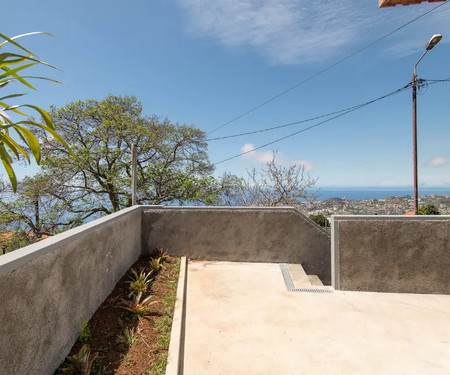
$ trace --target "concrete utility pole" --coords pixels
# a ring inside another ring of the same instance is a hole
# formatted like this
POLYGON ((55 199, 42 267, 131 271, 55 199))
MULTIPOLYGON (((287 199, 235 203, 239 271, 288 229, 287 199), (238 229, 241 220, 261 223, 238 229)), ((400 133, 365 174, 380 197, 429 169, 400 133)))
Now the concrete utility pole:
POLYGON ((413 107, 413 158, 414 180, 414 215, 418 215, 418 178, 417 155, 417 67, 420 62, 424 57, 428 51, 432 49, 436 45, 437 45, 442 38, 442 34, 434 34, 428 43, 424 52, 414 66, 414 72, 412 78, 413 107))
POLYGON ((137 164, 137 156, 136 145, 132 143, 131 148, 131 175, 132 179, 131 183, 132 197, 132 206, 136 205, 136 192, 137 178, 136 174, 137 164))

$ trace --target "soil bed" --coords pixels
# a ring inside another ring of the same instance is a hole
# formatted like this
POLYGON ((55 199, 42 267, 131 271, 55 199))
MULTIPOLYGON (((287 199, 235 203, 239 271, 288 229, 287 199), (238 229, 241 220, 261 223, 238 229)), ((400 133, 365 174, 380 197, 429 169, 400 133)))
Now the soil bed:
MULTIPOLYGON (((97 352, 97 356, 92 365, 90 375, 157 375, 164 374, 167 361, 167 357, 173 313, 175 301, 180 262, 179 258, 169 258, 163 264, 164 268, 154 275, 147 294, 152 296, 146 305, 147 309, 140 318, 136 318, 133 314, 123 308, 125 301, 130 301, 130 284, 129 284, 131 273, 127 272, 118 283, 113 291, 102 304, 88 323, 89 331, 83 342, 80 337, 74 345, 68 357, 78 353, 84 344, 88 344, 92 355, 97 352), (124 334, 127 330, 133 332, 132 339, 124 334)), ((131 267, 138 272, 149 272, 151 257, 143 256, 131 267)), ((55 373, 55 375, 80 374, 80 372, 62 371, 70 365, 67 359, 55 373)))

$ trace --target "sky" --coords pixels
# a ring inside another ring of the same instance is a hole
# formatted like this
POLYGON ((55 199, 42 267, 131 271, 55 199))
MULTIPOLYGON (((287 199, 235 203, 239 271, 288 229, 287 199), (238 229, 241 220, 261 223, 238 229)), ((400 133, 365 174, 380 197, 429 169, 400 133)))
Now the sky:
MULTIPOLYGON (((21 42, 44 60, 59 67, 61 71, 48 69, 38 72, 63 82, 64 86, 38 82, 39 92, 29 92, 23 101, 47 108, 90 98, 100 100, 108 95, 134 95, 142 102, 145 115, 157 114, 179 123, 193 124, 208 133, 309 77, 441 3, 379 9, 377 0, 316 0, 161 0, 107 1, 15 0, 2 10, 2 33, 10 36, 35 31, 44 31, 54 34, 55 38, 41 35, 24 38, 21 42)), ((250 167, 260 168, 277 152, 277 161, 284 165, 302 165, 320 186, 412 186, 412 108, 411 91, 407 90, 292 137, 218 165, 214 174, 219 175, 226 171, 243 176, 250 167)), ((437 79, 450 78, 450 4, 445 3, 440 8, 334 67, 245 116, 211 133, 207 137, 221 137, 307 119, 366 102, 405 86, 411 79, 413 67, 431 36, 437 33, 443 34, 443 40, 419 63, 418 74, 420 78, 437 79)), ((418 95, 418 117, 419 185, 424 186, 450 186, 450 81, 429 86, 418 95)), ((268 132, 209 142, 210 160, 214 163, 265 144, 319 122, 318 120, 268 132)), ((37 167, 16 165, 18 177, 35 174, 37 167)))

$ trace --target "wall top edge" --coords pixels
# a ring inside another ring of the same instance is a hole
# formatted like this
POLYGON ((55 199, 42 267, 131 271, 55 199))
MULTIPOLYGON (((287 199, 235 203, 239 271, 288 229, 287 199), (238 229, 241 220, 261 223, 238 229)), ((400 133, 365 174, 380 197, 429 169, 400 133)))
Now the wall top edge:
POLYGON ((139 206, 133 206, 114 213, 58 234, 35 243, 8 253, 0 256, 0 276, 4 275, 36 258, 49 252, 56 248, 73 241, 90 232, 100 228, 121 217, 123 217, 133 212, 142 210, 139 206))
POLYGON ((296 207, 290 206, 265 207, 249 206, 174 206, 152 205, 141 205, 142 209, 146 210, 147 209, 182 210, 251 210, 275 210, 279 211, 286 210, 294 210, 300 212, 296 207))
POLYGON ((332 221, 374 221, 411 221, 450 221, 450 215, 413 215, 409 216, 401 215, 332 215, 332 221))

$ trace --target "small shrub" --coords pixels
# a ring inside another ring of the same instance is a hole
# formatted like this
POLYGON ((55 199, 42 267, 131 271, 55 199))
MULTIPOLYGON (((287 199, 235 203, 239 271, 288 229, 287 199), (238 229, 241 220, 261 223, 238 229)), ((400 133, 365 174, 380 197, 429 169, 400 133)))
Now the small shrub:
POLYGON ((79 338, 81 342, 86 343, 90 341, 91 337, 91 333, 90 329, 88 325, 88 320, 82 321, 81 330, 82 328, 79 338))
POLYGON ((91 355, 90 347, 86 343, 80 350, 77 354, 68 357, 67 362, 68 360, 68 367, 62 369, 65 372, 74 372, 78 374, 85 375, 90 375, 91 371, 91 367, 94 361, 98 354, 96 352, 91 355))

